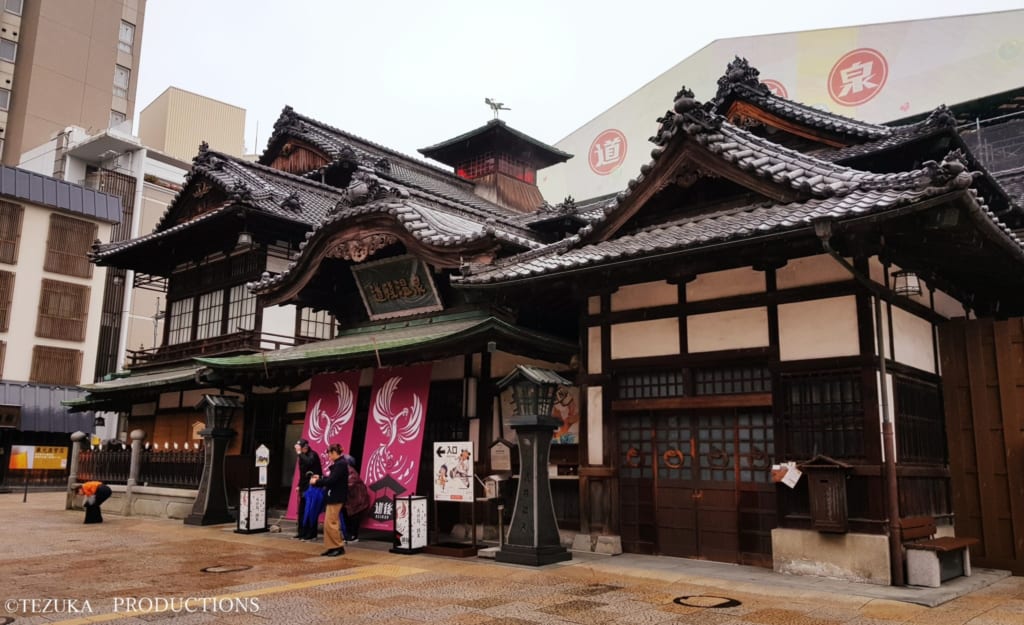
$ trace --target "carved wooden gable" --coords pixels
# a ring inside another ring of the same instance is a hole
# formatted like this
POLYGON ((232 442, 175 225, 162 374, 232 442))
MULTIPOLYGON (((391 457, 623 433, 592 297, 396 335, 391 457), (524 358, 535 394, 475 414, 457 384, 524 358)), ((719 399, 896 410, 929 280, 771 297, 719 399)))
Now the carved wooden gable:
POLYGON ((286 139, 279 149, 276 156, 270 163, 270 167, 293 174, 300 175, 320 168, 328 164, 330 160, 322 151, 304 142, 294 139, 286 139))
POLYGON ((161 229, 187 222, 199 216, 224 205, 228 201, 227 193, 220 185, 201 176, 194 176, 179 194, 169 210, 169 215, 162 220, 161 229))

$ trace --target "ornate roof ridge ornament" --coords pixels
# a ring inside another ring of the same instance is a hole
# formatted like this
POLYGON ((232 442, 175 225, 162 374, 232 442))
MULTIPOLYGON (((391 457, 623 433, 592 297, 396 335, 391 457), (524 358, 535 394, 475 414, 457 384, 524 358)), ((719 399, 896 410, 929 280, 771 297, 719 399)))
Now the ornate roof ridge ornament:
POLYGON ((925 128, 954 128, 957 124, 955 116, 950 108, 944 104, 941 104, 931 112, 920 125, 925 128))
POLYGON ((324 257, 361 262, 378 251, 398 242, 397 236, 387 233, 375 233, 364 236, 350 239, 333 244, 324 257))
POLYGON ((293 191, 293 192, 286 196, 282 202, 281 207, 287 210, 298 213, 302 211, 302 203, 298 193, 293 191))
POLYGON ((726 72, 717 80, 718 88, 714 101, 720 101, 738 88, 744 88, 754 91, 757 95, 772 96, 770 89, 761 83, 759 77, 760 71, 748 63, 747 59, 738 55, 727 65, 726 72))
POLYGON ((941 163, 931 160, 923 163, 923 167, 933 183, 947 188, 960 189, 965 189, 971 186, 975 178, 981 176, 981 172, 968 170, 969 165, 965 154, 959 149, 955 149, 946 154, 941 163))
POLYGON ((342 191, 342 198, 335 207, 335 211, 347 207, 360 206, 372 201, 390 197, 405 198, 409 196, 408 192, 400 188, 388 186, 382 183, 381 179, 372 174, 364 172, 357 172, 348 188, 342 191))

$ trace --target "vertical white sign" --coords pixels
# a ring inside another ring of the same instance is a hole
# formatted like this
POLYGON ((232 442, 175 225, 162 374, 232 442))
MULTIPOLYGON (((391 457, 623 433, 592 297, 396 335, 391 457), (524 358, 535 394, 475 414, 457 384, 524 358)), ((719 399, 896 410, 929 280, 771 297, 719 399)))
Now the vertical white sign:
POLYGON ((472 443, 468 441, 457 442, 440 442, 434 443, 432 453, 434 460, 433 487, 435 501, 474 501, 474 480, 472 450, 472 443))

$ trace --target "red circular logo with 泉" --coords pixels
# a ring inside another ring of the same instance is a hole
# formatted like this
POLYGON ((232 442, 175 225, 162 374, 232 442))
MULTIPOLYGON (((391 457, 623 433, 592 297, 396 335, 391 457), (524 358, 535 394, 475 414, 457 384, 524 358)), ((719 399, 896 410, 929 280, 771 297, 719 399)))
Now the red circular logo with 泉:
POLYGON ((884 56, 876 50, 869 48, 861 48, 849 52, 842 56, 831 69, 828 80, 828 88, 831 98, 840 104, 847 106, 857 106, 874 98, 881 90, 886 82, 888 74, 888 65, 884 56))
POLYGON ((625 135, 617 129, 609 129, 600 133, 593 141, 589 149, 589 166, 597 175, 608 175, 620 166, 624 161, 627 150, 627 143, 625 135))
POLYGON ((782 83, 773 79, 767 79, 760 82, 769 89, 773 95, 782 98, 788 98, 788 92, 782 83))

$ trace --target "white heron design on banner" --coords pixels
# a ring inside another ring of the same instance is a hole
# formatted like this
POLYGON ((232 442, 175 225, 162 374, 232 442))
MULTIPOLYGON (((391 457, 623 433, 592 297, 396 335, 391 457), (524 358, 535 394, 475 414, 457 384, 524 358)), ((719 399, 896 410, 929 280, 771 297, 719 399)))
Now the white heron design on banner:
POLYGON ((386 440, 369 454, 364 473, 364 481, 370 485, 386 475, 404 483, 415 471, 417 459, 394 454, 391 448, 397 442, 401 444, 418 439, 423 422, 424 410, 419 395, 411 392, 412 404, 396 411, 392 405, 393 396, 403 377, 394 376, 383 384, 371 409, 371 416, 386 440))
POLYGON ((334 381, 337 404, 333 412, 329 414, 321 406, 323 400, 318 398, 313 407, 309 420, 308 434, 310 439, 322 443, 325 448, 331 444, 331 439, 337 437, 341 432, 344 426, 352 419, 354 412, 354 399, 352 391, 347 384, 341 381, 334 381))

